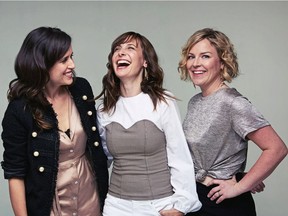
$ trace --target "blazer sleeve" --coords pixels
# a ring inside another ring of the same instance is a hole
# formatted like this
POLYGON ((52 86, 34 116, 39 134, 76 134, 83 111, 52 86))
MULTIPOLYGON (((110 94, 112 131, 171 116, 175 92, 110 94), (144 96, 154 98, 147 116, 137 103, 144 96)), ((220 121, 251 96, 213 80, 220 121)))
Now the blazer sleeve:
POLYGON ((3 130, 1 136, 2 136, 3 146, 4 147, 3 160, 1 164, 4 171, 4 178, 9 179, 14 177, 18 178, 22 178, 26 175, 27 169, 28 158, 27 151, 27 147, 29 130, 27 126, 27 122, 25 122, 25 109, 23 104, 19 101, 13 101, 9 103, 9 104, 4 115, 2 122, 2 126, 3 130))

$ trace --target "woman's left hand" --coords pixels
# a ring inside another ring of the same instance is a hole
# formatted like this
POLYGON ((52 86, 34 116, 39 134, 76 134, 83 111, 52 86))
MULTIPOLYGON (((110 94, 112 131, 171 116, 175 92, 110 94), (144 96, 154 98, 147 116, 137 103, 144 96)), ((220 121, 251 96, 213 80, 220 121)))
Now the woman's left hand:
POLYGON ((259 184, 254 187, 251 191, 251 193, 256 194, 254 193, 259 193, 263 191, 264 191, 265 185, 263 182, 260 182, 259 184))
POLYGON ((167 210, 161 210, 160 213, 161 216, 184 216, 184 213, 181 212, 175 209, 171 209, 167 210))
POLYGON ((232 198, 237 196, 243 193, 238 186, 240 186, 239 185, 236 180, 235 175, 233 178, 228 180, 224 180, 214 179, 210 181, 207 185, 208 186, 210 186, 214 184, 219 186, 216 186, 212 189, 210 191, 207 196, 213 201, 214 200, 216 200, 217 205, 218 204, 222 202, 224 200, 228 198, 232 198))

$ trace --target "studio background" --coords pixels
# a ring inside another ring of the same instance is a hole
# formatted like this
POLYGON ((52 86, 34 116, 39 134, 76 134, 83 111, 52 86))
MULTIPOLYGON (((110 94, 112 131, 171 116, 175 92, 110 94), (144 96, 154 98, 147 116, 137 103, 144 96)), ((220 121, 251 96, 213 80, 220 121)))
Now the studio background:
MULTIPOLYGON (((1 121, 8 103, 6 96, 9 82, 16 77, 14 71, 14 60, 26 35, 33 29, 42 26, 58 27, 72 36, 72 42, 77 75, 85 77, 90 81, 95 95, 101 92, 102 78, 106 71, 107 56, 112 42, 117 36, 127 31, 136 31, 147 37, 153 44, 159 56, 160 64, 163 68, 165 73, 164 87, 171 91, 182 101, 178 103, 183 120, 185 114, 188 101, 193 95, 199 92, 190 82, 180 81, 177 69, 181 48, 192 33, 199 29, 211 27, 224 32, 234 43, 238 55, 241 75, 230 84, 247 97, 260 111, 272 125, 287 145, 288 141, 287 125, 288 117, 288 102, 287 98, 288 88, 288 42, 288 2, 282 1, 277 2, 261 1, 250 2, 246 1, 160 1, 156 2, 152 1, 89 1, 85 2, 69 1, 56 2, 40 1, 28 1, 6 2, 0 1, 0 115, 1 121)), ((265 180, 266 187, 264 192, 254 195, 258 216, 287 216, 288 208, 287 202, 288 162, 287 157, 269 178, 265 180)), ((0 171, 0 216, 13 216, 8 193, 8 181, 4 180, 2 168, 0 171)), ((256 160, 261 152, 254 143, 249 142, 247 171, 256 160)), ((3 159, 3 146, 1 140, 0 151, 0 160, 3 159)))

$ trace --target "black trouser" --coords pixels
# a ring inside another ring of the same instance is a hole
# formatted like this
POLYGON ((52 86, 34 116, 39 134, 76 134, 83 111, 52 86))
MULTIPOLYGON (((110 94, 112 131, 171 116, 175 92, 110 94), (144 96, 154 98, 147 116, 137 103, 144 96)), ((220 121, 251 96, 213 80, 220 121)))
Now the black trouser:
MULTIPOLYGON (((255 204, 251 193, 249 192, 244 193, 238 196, 233 198, 227 199, 218 204, 216 204, 216 200, 212 201, 207 196, 207 195, 212 188, 216 186, 217 185, 212 185, 208 187, 200 183, 197 183, 197 192, 200 200, 202 204, 202 208, 197 212, 189 213, 185 215, 188 216, 256 216, 255 204)), ((237 181, 238 181, 242 178, 237 173, 236 179, 237 177, 237 181)))

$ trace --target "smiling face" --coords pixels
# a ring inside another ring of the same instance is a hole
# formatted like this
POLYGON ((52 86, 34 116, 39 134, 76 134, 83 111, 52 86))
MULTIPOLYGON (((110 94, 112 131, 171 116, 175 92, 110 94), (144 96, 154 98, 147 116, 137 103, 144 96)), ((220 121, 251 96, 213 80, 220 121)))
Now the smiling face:
POLYGON ((222 82, 221 75, 221 69, 223 68, 223 64, 222 64, 215 48, 207 39, 203 39, 192 47, 189 52, 187 58, 186 68, 192 81, 194 85, 199 86, 204 94, 209 94, 217 90, 223 81, 222 82))
POLYGON ((138 80, 140 85, 142 79, 142 75, 143 67, 147 67, 147 64, 143 56, 143 52, 139 42, 138 42, 134 39, 131 40, 126 42, 115 47, 114 52, 112 56, 112 63, 115 74, 122 82, 128 80, 138 80))
POLYGON ((73 51, 71 46, 69 49, 61 59, 57 61, 49 71, 50 79, 46 86, 46 88, 57 88, 63 86, 72 84, 73 80, 73 71, 75 67, 74 61, 72 57, 73 57, 73 51))

